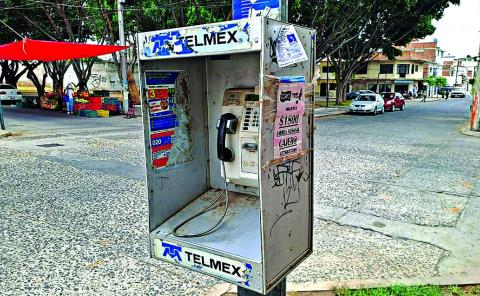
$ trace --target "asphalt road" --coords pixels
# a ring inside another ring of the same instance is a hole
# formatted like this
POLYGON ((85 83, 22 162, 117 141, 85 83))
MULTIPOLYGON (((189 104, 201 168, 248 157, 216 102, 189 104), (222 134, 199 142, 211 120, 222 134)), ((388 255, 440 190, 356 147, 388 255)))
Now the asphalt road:
MULTIPOLYGON (((346 280, 391 280, 422 277, 438 277, 475 272, 480 264, 480 217, 480 157, 478 150, 480 139, 462 135, 458 132, 468 119, 469 99, 453 99, 446 101, 407 104, 406 111, 374 116, 346 115, 318 119, 315 135, 315 227, 314 254, 289 276, 289 286, 314 286, 326 281, 337 283, 346 280)), ((31 294, 52 295, 100 294, 105 295, 203 295, 219 281, 174 267, 148 258, 146 187, 144 181, 144 156, 140 119, 125 120, 119 117, 103 119, 72 118, 62 114, 36 110, 18 110, 6 108, 6 127, 19 132, 20 136, 0 139, 0 289, 3 295, 31 294), (44 148, 40 144, 59 144, 63 146, 44 148)))

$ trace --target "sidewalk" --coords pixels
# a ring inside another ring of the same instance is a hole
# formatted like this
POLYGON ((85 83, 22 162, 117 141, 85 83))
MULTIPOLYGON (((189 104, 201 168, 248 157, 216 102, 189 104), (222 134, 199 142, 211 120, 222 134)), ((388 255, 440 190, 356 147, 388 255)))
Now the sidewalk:
MULTIPOLYGON (((436 97, 428 97, 426 98, 426 102, 433 102, 441 100, 445 100, 440 96, 438 98, 436 97)), ((410 102, 421 102, 423 98, 415 98, 411 99, 408 99, 405 101, 410 102)))
POLYGON ((468 127, 466 127, 461 130, 462 135, 463 134, 469 136, 480 138, 480 131, 473 131, 468 127))
POLYGON ((323 107, 319 108, 315 108, 314 113, 314 117, 322 117, 339 115, 348 113, 348 107, 323 107))

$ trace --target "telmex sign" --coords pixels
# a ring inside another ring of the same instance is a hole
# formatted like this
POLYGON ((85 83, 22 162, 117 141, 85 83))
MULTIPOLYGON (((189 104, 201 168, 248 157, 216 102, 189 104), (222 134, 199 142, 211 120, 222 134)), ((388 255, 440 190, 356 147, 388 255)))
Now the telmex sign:
POLYGON ((153 245, 155 257, 204 273, 224 279, 232 281, 244 286, 249 287, 253 278, 253 267, 251 263, 237 261, 232 259, 218 256, 198 250, 179 245, 175 243, 155 239, 153 245))
POLYGON ((240 20, 204 25, 143 33, 139 34, 138 39, 140 44, 139 55, 141 60, 169 58, 177 56, 181 57, 192 56, 211 55, 217 53, 233 52, 231 53, 255 50, 260 50, 260 41, 261 35, 259 23, 263 20, 260 18, 256 19, 240 20))

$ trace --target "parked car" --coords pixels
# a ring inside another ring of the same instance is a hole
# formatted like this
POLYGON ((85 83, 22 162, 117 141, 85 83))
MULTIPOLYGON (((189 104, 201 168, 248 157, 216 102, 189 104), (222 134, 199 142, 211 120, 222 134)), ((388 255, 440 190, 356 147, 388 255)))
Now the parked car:
POLYGON ((359 96, 361 94, 376 94, 373 91, 369 90, 359 90, 357 91, 353 91, 346 94, 346 99, 349 100, 353 100, 359 96))
POLYGON ((399 108, 402 112, 403 111, 405 110, 405 100, 403 96, 399 93, 393 92, 383 92, 385 93, 381 93, 381 95, 384 101, 384 104, 385 110, 394 111, 399 108))
POLYGON ((450 93, 450 97, 453 98, 455 97, 464 98, 466 97, 466 92, 465 88, 461 87, 454 87, 452 91, 450 93))
POLYGON ((7 84, 0 84, 0 101, 3 102, 14 102, 22 100, 22 96, 20 91, 17 90, 14 86, 7 84))
POLYGON ((376 94, 360 94, 351 104, 348 110, 352 113, 370 113, 374 115, 378 113, 384 113, 384 101, 380 95, 376 94))

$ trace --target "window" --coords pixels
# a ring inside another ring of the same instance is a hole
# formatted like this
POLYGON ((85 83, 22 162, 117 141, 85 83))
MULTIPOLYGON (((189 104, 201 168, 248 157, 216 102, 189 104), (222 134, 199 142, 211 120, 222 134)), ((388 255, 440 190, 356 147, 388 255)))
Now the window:
POLYGON ((418 65, 416 65, 415 68, 415 72, 418 72, 418 65))
POLYGON ((14 87, 10 85, 4 84, 5 85, 0 85, 0 89, 16 89, 14 87))
POLYGON ((330 73, 334 73, 334 70, 332 66, 328 67, 326 66, 322 66, 322 73, 328 73, 326 72, 330 73))
POLYGON ((381 64, 380 67, 380 74, 393 74, 393 66, 395 65, 391 64, 381 64))
POLYGON ((400 76, 400 77, 405 78, 406 76, 410 71, 410 64, 398 64, 397 67, 397 74, 401 75, 400 76))
POLYGON ((411 74, 414 74, 414 71, 415 67, 413 63, 411 69, 411 74))
POLYGON ((368 63, 363 63, 359 65, 356 70, 354 74, 367 74, 368 70, 368 63))

